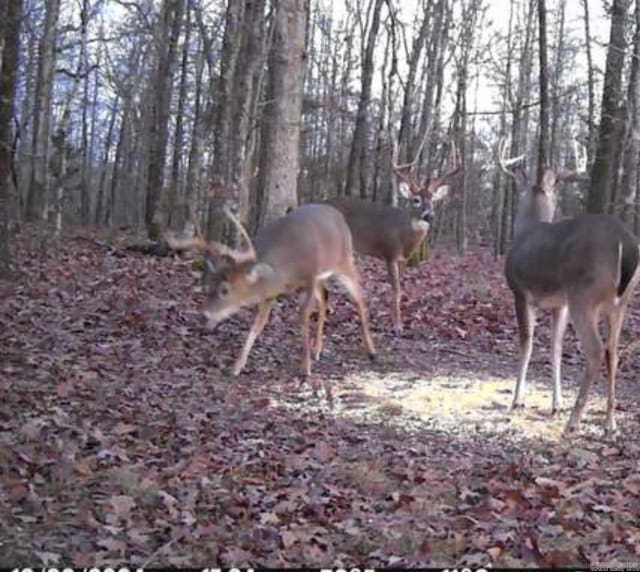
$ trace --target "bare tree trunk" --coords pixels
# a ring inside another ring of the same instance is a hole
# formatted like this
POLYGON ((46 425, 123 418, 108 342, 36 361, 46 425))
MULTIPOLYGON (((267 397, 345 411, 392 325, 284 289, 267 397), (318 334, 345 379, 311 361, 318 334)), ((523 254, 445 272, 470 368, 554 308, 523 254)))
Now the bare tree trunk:
POLYGON ((44 29, 38 48, 38 69, 35 93, 31 175, 27 196, 26 215, 27 219, 32 221, 44 218, 46 214, 48 197, 49 183, 48 163, 49 155, 49 137, 51 110, 51 102, 56 56, 55 48, 57 24, 60 6, 60 0, 51 0, 46 3, 44 29))
POLYGON ((367 141, 368 113, 371 96, 371 90, 374 67, 373 56, 379 28, 381 10, 384 0, 372 0, 374 3, 371 24, 365 41, 364 37, 362 42, 366 42, 361 68, 362 72, 361 88, 352 143, 349 157, 345 195, 350 196, 359 193, 361 197, 366 197, 366 187, 363 183, 363 172, 367 141))
POLYGON ((0 59, 0 279, 10 279, 14 275, 9 246, 8 209, 11 193, 11 161, 12 117, 14 105, 16 81, 20 47, 20 24, 22 16, 22 0, 8 0, 4 14, 4 20, 5 24, 2 29, 0 59))
POLYGON ((609 47, 607 53, 598 146, 592 170, 587 205, 587 211, 593 213, 606 213, 609 207, 613 179, 614 157, 619 137, 621 136, 621 117, 623 93, 622 84, 622 76, 624 64, 625 42, 625 21, 631 0, 614 0, 611 9, 611 27, 609 47))
POLYGON ((88 116, 90 108, 89 102, 90 80, 87 43, 89 8, 89 0, 82 0, 82 4, 80 16, 81 52, 80 57, 82 73, 84 74, 83 99, 81 118, 82 159, 81 176, 80 201, 81 205, 80 210, 80 218, 81 224, 87 224, 89 220, 90 198, 91 194, 90 183, 90 174, 89 156, 90 152, 89 137, 89 127, 88 116))
MULTIPOLYGON (((231 182, 231 159, 230 134, 232 126, 233 84, 242 38, 243 30, 245 2, 240 0, 228 0, 225 19, 225 26, 222 50, 220 57, 220 74, 217 84, 216 92, 217 98, 214 137, 214 158, 211 166, 216 179, 225 185, 231 182)), ((224 220, 219 214, 219 208, 225 198, 218 196, 213 196, 209 202, 207 232, 208 238, 222 239, 224 220)))
POLYGON ((263 119, 263 132, 262 143, 264 147, 263 162, 260 169, 259 185, 264 191, 264 207, 262 221, 268 221, 285 214, 287 209, 297 204, 297 192, 296 187, 299 164, 299 146, 302 99, 302 88, 306 14, 306 0, 278 0, 275 5, 274 34, 274 42, 269 63, 269 89, 263 119))
POLYGON ((404 151, 406 158, 413 157, 413 150, 409 148, 412 137, 412 108, 416 105, 417 101, 415 90, 416 78, 419 63, 427 36, 430 30, 431 16, 431 2, 425 6, 422 22, 419 30, 417 36, 415 36, 409 61, 409 67, 405 87, 403 103, 402 107, 400 128, 398 137, 400 146, 404 151))
MULTIPOLYGON (((506 194, 508 189, 508 178, 503 178, 501 169, 494 169, 492 205, 492 224, 494 228, 494 258, 503 253, 503 234, 506 230, 506 225, 503 218, 506 194)), ((511 81, 513 60, 512 56, 514 7, 514 0, 510 0, 509 14, 507 36, 507 48, 505 72, 505 79, 502 88, 502 111, 500 117, 500 138, 506 138, 507 134, 507 125, 506 112, 510 97, 511 89, 511 81)))
POLYGON ((247 221, 249 216, 249 202, 250 140, 250 129, 255 118, 252 112, 252 104, 255 98, 260 96, 259 92, 261 87, 260 82, 259 69, 263 61, 263 50, 265 26, 265 0, 245 0, 245 31, 239 57, 240 64, 236 69, 234 80, 234 105, 233 120, 234 128, 231 134, 231 164, 232 180, 237 186, 239 194, 239 206, 242 220, 247 221))
POLYGON ((175 122, 173 153, 171 168, 171 175, 168 192, 167 209, 167 223, 169 227, 173 226, 181 214, 176 211, 180 193, 181 159, 183 157, 184 135, 184 126, 185 102, 187 95, 187 80, 191 32, 190 5, 188 1, 186 6, 185 29, 182 53, 180 76, 180 82, 178 92, 178 101, 175 122))
POLYGON ((196 204, 198 174, 200 170, 201 163, 203 142, 205 137, 205 122, 202 117, 202 90, 204 63, 203 47, 199 47, 196 68, 193 120, 191 136, 191 145, 189 153, 185 185, 185 191, 183 217, 184 226, 183 233, 188 234, 199 226, 196 204))
POLYGON ((564 51, 565 39, 565 24, 566 0, 560 0, 558 7, 560 13, 558 17, 558 28, 555 52, 555 59, 553 67, 553 81, 551 87, 552 92, 551 105, 551 122, 550 159, 550 166, 555 167, 557 163, 559 149, 558 140, 558 134, 562 107, 559 98, 561 92, 560 88, 564 72, 565 55, 564 51))
POLYGON ((549 143, 549 107, 548 84, 547 44, 546 29, 546 7, 545 0, 538 0, 539 50, 539 78, 540 100, 539 140, 538 144, 537 181, 541 184, 544 169, 550 166, 549 143))
POLYGON ((593 61, 591 45, 590 20, 589 9, 589 0, 582 0, 584 12, 585 34, 585 45, 587 60, 588 88, 588 141, 587 148, 588 156, 592 157, 595 150, 596 131, 595 126, 595 82, 593 61))
POLYGON ((630 66, 630 74, 627 92, 627 132, 623 163, 624 167, 621 185, 621 190, 623 201, 622 218, 626 221, 632 220, 634 199, 637 192, 636 181, 638 177, 638 163, 640 159, 640 2, 636 0, 634 17, 635 21, 635 26, 633 42, 633 51, 630 66))
POLYGON ((153 96, 151 120, 149 126, 149 165, 146 191, 145 222, 149 236, 153 241, 160 235, 160 216, 159 207, 163 192, 165 163, 166 159, 169 124, 169 115, 173 83, 173 72, 175 60, 177 43, 180 32, 184 0, 164 0, 157 34, 155 39, 156 45, 157 63, 152 92, 153 96))
POLYGON ((117 95, 113 103, 111 116, 109 122, 105 143, 103 162, 99 179, 94 220, 95 225, 100 225, 102 222, 103 212, 104 194, 108 170, 109 172, 109 157, 112 145, 114 129, 119 110, 119 99, 117 95))

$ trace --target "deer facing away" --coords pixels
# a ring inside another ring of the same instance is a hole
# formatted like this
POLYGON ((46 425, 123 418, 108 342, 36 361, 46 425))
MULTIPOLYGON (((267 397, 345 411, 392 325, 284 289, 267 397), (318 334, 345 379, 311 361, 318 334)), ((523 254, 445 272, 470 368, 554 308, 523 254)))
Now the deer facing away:
POLYGON ((501 150, 500 163, 504 171, 515 178, 519 186, 524 186, 515 226, 515 237, 506 258, 505 271, 507 282, 513 293, 519 333, 520 357, 519 372, 512 408, 523 407, 527 371, 531 355, 536 307, 552 310, 552 332, 551 349, 553 384, 552 410, 556 412, 561 407, 561 373, 562 344, 568 318, 572 319, 586 362, 586 368, 576 401, 565 429, 565 435, 575 430, 581 419, 592 383, 598 379, 603 358, 606 364, 608 397, 605 429, 610 434, 617 430, 614 416, 616 372, 618 361, 617 349, 625 311, 633 290, 640 278, 640 255, 637 239, 612 215, 584 215, 552 223, 556 202, 555 184, 558 180, 574 178, 586 165, 586 156, 580 161, 576 152, 578 170, 570 173, 557 173, 550 169, 546 170, 540 185, 528 186, 523 169, 512 171, 509 167, 519 162, 523 157, 507 160, 501 150), (606 319, 608 334, 604 347, 598 329, 601 317, 606 319))
POLYGON ((302 365, 303 373, 308 376, 311 371, 309 332, 310 316, 315 300, 319 308, 314 357, 318 359, 322 349, 323 328, 326 317, 326 305, 321 289, 325 280, 332 276, 337 277, 355 303, 359 315, 365 347, 371 359, 377 355, 370 335, 366 309, 359 283, 359 277, 353 262, 352 241, 348 227, 341 213, 329 205, 310 204, 295 209, 286 216, 268 223, 258 234, 254 244, 240 222, 230 210, 225 209, 225 213, 236 226, 246 245, 242 251, 216 242, 206 242, 200 237, 180 240, 168 234, 167 241, 170 247, 177 250, 196 249, 206 254, 208 292, 204 309, 210 328, 247 306, 258 304, 258 313, 246 339, 243 349, 233 368, 234 375, 238 375, 244 367, 253 345, 267 323, 271 309, 278 294, 300 291, 300 317, 303 346, 302 365))
POLYGON ((398 165, 396 160, 397 150, 394 152, 393 171, 399 182, 398 189, 404 203, 400 208, 372 202, 357 198, 330 199, 329 203, 342 212, 352 233, 355 252, 383 260, 386 264, 388 277, 392 290, 391 316, 395 331, 398 335, 403 331, 400 304, 402 294, 400 280, 400 265, 412 255, 426 237, 434 216, 434 205, 446 196, 448 189, 444 184, 446 180, 458 172, 461 168, 457 163, 455 146, 453 147, 452 166, 446 173, 427 182, 418 182, 411 171, 404 172, 413 167, 416 161, 405 165, 398 165))

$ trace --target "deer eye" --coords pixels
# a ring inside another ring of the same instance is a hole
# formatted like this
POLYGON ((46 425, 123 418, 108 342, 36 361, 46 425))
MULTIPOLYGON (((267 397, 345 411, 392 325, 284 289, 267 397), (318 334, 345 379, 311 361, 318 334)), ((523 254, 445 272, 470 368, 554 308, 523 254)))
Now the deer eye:
POLYGON ((422 199, 419 197, 414 197, 413 196, 412 201, 413 206, 418 207, 420 207, 422 203, 422 199))
POLYGON ((230 292, 230 287, 228 283, 226 282, 222 282, 218 287, 216 291, 218 296, 221 298, 224 298, 228 296, 230 292))

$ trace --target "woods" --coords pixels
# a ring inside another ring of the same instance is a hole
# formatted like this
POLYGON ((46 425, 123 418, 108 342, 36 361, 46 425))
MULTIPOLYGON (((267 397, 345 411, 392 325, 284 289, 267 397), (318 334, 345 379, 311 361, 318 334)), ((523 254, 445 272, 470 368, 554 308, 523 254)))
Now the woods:
POLYGON ((401 162, 417 156, 420 173, 438 172, 447 143, 454 139, 466 164, 430 235, 431 242, 455 242, 460 253, 471 243, 494 244, 496 253, 504 253, 512 236, 518 195, 494 164, 496 136, 510 136, 512 156, 525 152, 540 166, 561 164, 571 157, 571 140, 585 142, 590 154, 591 184, 567 186, 561 197, 562 217, 584 211, 617 213, 633 225, 638 218, 634 183, 637 171, 635 140, 637 81, 633 55, 635 22, 630 1, 614 2, 607 15, 583 1, 581 10, 564 2, 510 1, 508 20, 498 23, 494 5, 473 0, 424 0, 412 11, 392 0, 352 1, 334 7, 319 0, 293 3, 257 1, 232 3, 178 0, 159 3, 87 2, 40 2, 32 0, 21 18, 17 82, 11 118, 12 173, 7 209, 13 222, 48 220, 51 228, 84 225, 143 228, 154 241, 167 229, 181 229, 191 218, 212 237, 221 237, 225 226, 219 207, 233 199, 252 231, 293 205, 328 198, 358 196, 386 204, 397 204, 390 162, 393 139, 398 139, 401 162), (214 191, 220 184, 233 186, 232 197, 214 191))
POLYGON ((636 561, 640 552, 638 365, 640 253, 640 0, 0 0, 0 425, 0 567, 294 567, 611 567, 636 561))

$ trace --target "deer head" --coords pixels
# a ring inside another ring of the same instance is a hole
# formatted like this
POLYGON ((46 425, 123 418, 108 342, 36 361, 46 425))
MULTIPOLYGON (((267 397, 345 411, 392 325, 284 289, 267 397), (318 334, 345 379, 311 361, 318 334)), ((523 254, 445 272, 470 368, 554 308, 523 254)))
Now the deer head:
POLYGON ((525 155, 509 158, 506 155, 508 140, 503 138, 499 144, 499 164, 503 172, 514 179, 516 183, 525 193, 521 205, 516 227, 521 226, 527 221, 534 220, 541 222, 552 222, 557 204, 556 182, 561 181, 573 181, 581 179, 586 171, 587 158, 586 149, 574 140, 573 145, 574 156, 576 165, 574 170, 562 171, 546 168, 539 184, 530 185, 524 163, 525 155))
POLYGON ((265 297, 265 283, 271 276, 272 272, 269 265, 257 261, 255 249, 247 231, 242 224, 229 208, 225 207, 224 212, 237 229, 245 244, 244 249, 235 249, 218 242, 207 242, 200 235, 187 239, 179 239, 171 235, 165 236, 169 247, 176 250, 194 250, 203 253, 205 262, 204 277, 206 296, 203 312, 207 319, 209 326, 213 327, 235 313, 243 307, 257 303, 265 297))
MULTIPOLYGON (((443 175, 421 182, 417 181, 414 172, 417 159, 410 163, 402 165, 397 165, 397 146, 394 140, 394 148, 392 169, 399 182, 398 187, 400 195, 415 218, 431 223, 434 217, 434 205, 448 195, 448 187, 443 183, 457 173, 461 167, 458 161, 457 151, 454 143, 452 141, 451 167, 443 175)), ((424 139, 420 146, 424 144, 424 139)))

